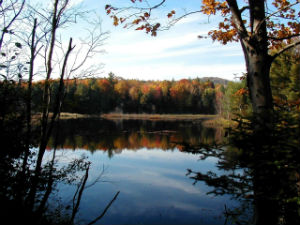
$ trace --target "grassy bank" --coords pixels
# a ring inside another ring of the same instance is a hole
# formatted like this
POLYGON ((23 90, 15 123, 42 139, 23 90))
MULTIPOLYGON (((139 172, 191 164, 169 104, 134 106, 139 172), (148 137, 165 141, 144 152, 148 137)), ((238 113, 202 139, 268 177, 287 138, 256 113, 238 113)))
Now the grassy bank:
POLYGON ((60 119, 69 119, 84 118, 91 118, 100 117, 100 115, 94 115, 84 114, 72 113, 62 112, 60 115, 60 119))
MULTIPOLYGON (((60 119, 64 120, 69 119, 86 118, 96 118, 96 117, 100 118, 100 115, 94 115, 84 114, 72 113, 62 112, 60 115, 60 119)), ((32 116, 32 121, 34 122, 38 122, 41 118, 41 113, 37 113, 32 116)), ((49 113, 49 119, 51 119, 52 115, 52 113, 49 113)))
POLYGON ((203 121, 202 124, 203 125, 206 127, 222 127, 226 128, 229 127, 233 127, 237 124, 232 120, 230 120, 224 119, 224 118, 220 116, 216 116, 216 117, 212 119, 208 119, 203 121))
MULTIPOLYGON (((73 113, 61 112, 60 119, 64 120, 68 119, 89 118, 102 118, 110 120, 149 120, 156 121, 160 120, 169 121, 190 121, 201 120, 201 123, 206 127, 227 127, 234 126, 234 122, 231 120, 227 120, 217 115, 192 114, 129 114, 115 113, 111 113, 99 115, 95 115, 83 114, 73 113)), ((33 117, 33 121, 37 122, 41 118, 41 114, 35 114, 33 117)), ((51 112, 50 117, 51 119, 51 112)))

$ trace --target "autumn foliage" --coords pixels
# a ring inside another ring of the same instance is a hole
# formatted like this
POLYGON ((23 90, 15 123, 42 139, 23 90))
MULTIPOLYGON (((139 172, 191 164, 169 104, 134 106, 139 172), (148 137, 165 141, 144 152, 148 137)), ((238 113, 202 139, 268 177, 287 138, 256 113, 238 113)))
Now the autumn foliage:
MULTIPOLYGON (((151 81, 129 80, 113 77, 115 78, 86 79, 72 80, 66 81, 66 90, 65 101, 63 107, 63 112, 69 112, 91 114, 95 114, 111 112, 138 113, 193 113, 214 114, 218 112, 218 108, 217 103, 222 104, 221 100, 216 99, 223 94, 218 94, 220 85, 215 86, 213 82, 209 81, 203 81, 199 79, 184 79, 177 81, 151 81)), ((40 104, 42 81, 34 83, 34 106, 38 112, 40 104)), ((58 81, 54 80, 50 82, 53 96, 57 90, 58 85, 58 81)))

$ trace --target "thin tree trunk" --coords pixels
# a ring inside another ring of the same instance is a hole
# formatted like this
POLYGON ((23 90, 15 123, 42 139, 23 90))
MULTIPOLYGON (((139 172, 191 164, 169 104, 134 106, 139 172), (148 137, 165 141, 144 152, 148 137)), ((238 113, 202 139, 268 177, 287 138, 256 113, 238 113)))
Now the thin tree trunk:
POLYGON ((50 96, 49 91, 50 93, 50 87, 49 80, 51 76, 52 72, 52 61, 54 49, 56 38, 57 23, 58 21, 57 16, 58 4, 59 0, 55 0, 54 4, 54 8, 52 20, 51 25, 51 35, 49 52, 47 62, 47 73, 45 81, 43 97, 42 108, 41 129, 41 133, 40 146, 37 158, 35 169, 35 173, 33 178, 32 185, 31 189, 28 195, 27 201, 30 209, 33 209, 35 196, 36 195, 38 180, 41 170, 42 159, 45 151, 46 146, 45 144, 47 136, 48 125, 48 121, 50 102, 50 96))
POLYGON ((42 160, 46 149, 47 144, 51 134, 54 124, 56 118, 60 110, 62 97, 61 99, 62 93, 64 89, 63 82, 67 61, 70 53, 73 49, 72 44, 72 40, 70 38, 69 47, 64 60, 64 64, 61 73, 59 92, 57 96, 57 99, 52 118, 50 124, 48 124, 49 113, 50 101, 50 85, 49 81, 52 73, 52 62, 55 44, 56 38, 56 31, 58 27, 58 22, 64 7, 58 11, 58 6, 59 0, 55 0, 54 4, 54 8, 51 26, 51 32, 50 47, 47 62, 47 73, 45 81, 44 91, 43 98, 43 108, 41 124, 41 137, 39 150, 36 163, 35 172, 32 183, 32 187, 29 193, 28 198, 28 202, 30 209, 33 209, 35 196, 37 191, 38 179, 40 175, 41 171, 42 160))
POLYGON ((25 153, 23 161, 23 167, 22 169, 25 176, 26 165, 27 167, 27 162, 30 151, 29 146, 30 148, 31 136, 31 129, 32 131, 31 124, 31 116, 32 118, 31 109, 32 111, 31 106, 32 96, 31 98, 32 92, 32 81, 33 77, 34 63, 36 50, 35 41, 35 37, 37 25, 37 19, 35 19, 34 22, 33 30, 32 31, 31 50, 30 62, 29 75, 26 104, 27 106, 27 111, 26 115, 27 117, 26 121, 27 125, 27 129, 26 148, 25 153))

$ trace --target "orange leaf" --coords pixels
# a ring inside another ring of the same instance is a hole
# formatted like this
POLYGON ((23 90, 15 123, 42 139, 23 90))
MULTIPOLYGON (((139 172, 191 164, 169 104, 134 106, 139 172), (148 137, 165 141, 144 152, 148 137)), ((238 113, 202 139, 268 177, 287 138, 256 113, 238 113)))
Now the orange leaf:
POLYGON ((114 26, 118 26, 119 24, 119 19, 115 16, 113 17, 114 21, 113 24, 114 26))
POLYGON ((146 27, 144 26, 139 26, 141 27, 136 28, 136 30, 142 30, 146 27))
POLYGON ((133 21, 132 24, 140 24, 138 23, 142 20, 139 19, 137 19, 133 21))

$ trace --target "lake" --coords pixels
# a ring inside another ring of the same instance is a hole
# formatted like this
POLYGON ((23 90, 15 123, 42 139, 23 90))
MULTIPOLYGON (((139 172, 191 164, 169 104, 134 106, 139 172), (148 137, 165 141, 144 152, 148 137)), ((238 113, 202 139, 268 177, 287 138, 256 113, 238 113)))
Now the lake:
MULTIPOLYGON (((44 157, 45 161, 51 161, 55 149, 58 167, 66 166, 75 159, 83 158, 90 163, 87 180, 81 196, 79 207, 75 219, 75 223, 86 224, 98 217, 116 194, 120 192, 103 217, 94 224, 235 224, 229 218, 228 213, 230 209, 241 208, 241 203, 229 193, 216 194, 214 185, 204 181, 195 182, 192 171, 199 171, 203 174, 214 174, 218 176, 225 176, 230 173, 217 166, 220 159, 211 155, 201 160, 200 155, 187 150, 187 146, 198 146, 211 146, 222 141, 225 132, 220 129, 205 128, 201 125, 201 121, 158 121, 136 120, 120 120, 112 121, 100 119, 77 119, 61 121, 57 130, 51 138, 44 157)), ((77 188, 76 183, 59 182, 50 199, 50 208, 62 208, 68 211, 72 206, 72 200, 77 188)), ((86 173, 81 170, 78 180, 86 173)), ((243 174, 243 170, 236 172, 243 174)))

